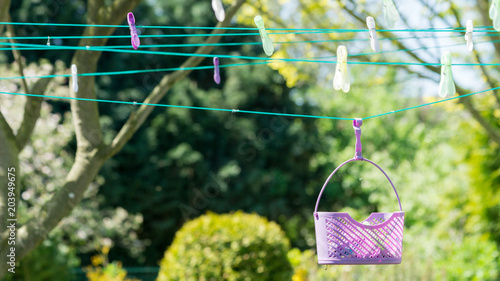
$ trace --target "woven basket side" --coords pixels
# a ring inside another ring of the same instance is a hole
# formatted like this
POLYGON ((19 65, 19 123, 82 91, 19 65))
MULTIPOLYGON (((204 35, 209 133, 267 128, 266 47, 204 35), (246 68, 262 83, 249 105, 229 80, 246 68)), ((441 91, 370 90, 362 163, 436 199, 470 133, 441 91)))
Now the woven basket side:
POLYGON ((352 218, 342 215, 325 217, 324 221, 326 225, 326 232, 328 248, 328 257, 338 259, 373 259, 396 258, 401 258, 402 254, 402 240, 404 221, 404 216, 394 216, 385 224, 383 224, 379 227, 373 227, 385 220, 388 216, 383 214, 371 216, 364 222, 372 225, 367 227, 357 223, 353 223, 352 218))

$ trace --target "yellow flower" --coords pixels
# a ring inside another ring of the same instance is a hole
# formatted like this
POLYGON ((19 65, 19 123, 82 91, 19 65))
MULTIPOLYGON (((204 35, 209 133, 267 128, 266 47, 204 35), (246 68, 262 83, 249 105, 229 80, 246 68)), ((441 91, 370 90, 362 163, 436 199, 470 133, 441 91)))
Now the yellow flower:
POLYGON ((96 255, 91 257, 91 262, 93 266, 97 266, 103 263, 103 260, 101 255, 96 255))

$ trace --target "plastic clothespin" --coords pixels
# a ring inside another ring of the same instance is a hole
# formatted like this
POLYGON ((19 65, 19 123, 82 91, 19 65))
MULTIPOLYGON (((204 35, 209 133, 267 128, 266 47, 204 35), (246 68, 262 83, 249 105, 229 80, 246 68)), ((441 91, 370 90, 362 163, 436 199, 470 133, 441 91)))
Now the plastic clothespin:
POLYGON ((50 36, 48 36, 48 40, 46 44, 47 46, 51 46, 50 40, 50 36))
POLYGON ((467 42, 467 48, 470 53, 473 49, 473 21, 471 20, 467 20, 466 25, 466 30, 465 39, 467 42))
POLYGON ((367 26, 369 30, 370 44, 371 48, 374 52, 378 52, 379 50, 379 44, 376 31, 376 26, 375 21, 373 17, 367 17, 366 20, 367 26))
POLYGON ((362 156, 362 151, 361 134, 362 119, 360 118, 355 118, 353 121, 353 127, 355 131, 356 140, 355 149, 355 154, 354 159, 358 160, 362 160, 364 159, 362 156))
POLYGON ((497 0, 492 0, 489 10, 489 15, 490 19, 493 19, 494 17, 495 9, 497 4, 497 0))
POLYGON ((71 67, 72 77, 72 86, 73 90, 75 93, 78 92, 79 87, 78 89, 77 72, 77 66, 74 64, 73 63, 71 67))
POLYGON ((335 90, 341 90, 346 93, 350 90, 350 83, 348 70, 347 65, 347 49, 344 45, 340 45, 337 49, 337 63, 336 68, 333 85, 335 90))
POLYGON ((450 51, 446 51, 448 52, 443 53, 441 59, 441 78, 439 88, 439 96, 443 98, 449 95, 451 95, 450 96, 455 94, 455 85, 453 79, 451 64, 452 64, 450 51))
POLYGON ((224 21, 225 17, 225 13, 223 5, 221 1, 222 0, 212 0, 212 7, 214 11, 216 17, 219 22, 220 22, 224 21))
POLYGON ((129 12, 127 16, 127 20, 129 25, 131 37, 131 43, 134 49, 137 50, 140 45, 140 41, 135 24, 135 18, 132 12, 129 12))
POLYGON ((271 56, 274 52, 274 48, 273 43, 270 38, 264 26, 264 23, 262 17, 258 14, 254 19, 254 21, 259 30, 263 45, 264 53, 265 51, 266 55, 271 56))
POLYGON ((500 31, 500 1, 498 0, 493 0, 490 7, 489 12, 489 16, 490 18, 493 22, 493 26, 495 30, 500 31))
POLYGON ((220 84, 221 79, 220 75, 219 66, 219 59, 218 57, 214 57, 213 59, 214 67, 214 81, 218 84, 220 84))
POLYGON ((396 22, 400 21, 400 16, 398 11, 393 1, 394 0, 383 0, 383 9, 385 21, 386 23, 389 28, 393 28, 396 22))

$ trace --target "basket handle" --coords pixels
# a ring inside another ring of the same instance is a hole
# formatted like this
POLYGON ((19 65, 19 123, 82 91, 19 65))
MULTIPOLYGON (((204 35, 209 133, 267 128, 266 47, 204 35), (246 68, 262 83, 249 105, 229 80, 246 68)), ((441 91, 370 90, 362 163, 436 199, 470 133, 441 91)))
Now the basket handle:
POLYGON ((353 121, 353 126, 355 131, 356 139, 355 155, 354 158, 348 160, 343 163, 334 170, 327 179, 322 188, 319 194, 316 204, 314 212, 314 216, 318 219, 317 211, 320 200, 325 188, 332 177, 341 167, 350 162, 357 161, 365 161, 370 163, 379 169, 385 176, 388 180, 392 187, 396 195, 399 205, 401 211, 402 211, 402 207, 399 196, 396 189, 394 185, 387 174, 385 173, 383 169, 373 162, 367 159, 362 157, 362 147, 360 138, 361 134, 361 130, 360 128, 362 124, 362 120, 358 118, 353 121))

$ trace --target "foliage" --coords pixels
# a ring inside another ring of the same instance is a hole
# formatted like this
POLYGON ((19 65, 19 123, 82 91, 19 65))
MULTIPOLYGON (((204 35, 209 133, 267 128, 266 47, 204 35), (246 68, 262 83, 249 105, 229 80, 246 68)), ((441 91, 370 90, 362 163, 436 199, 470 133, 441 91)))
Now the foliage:
POLYGON ((492 241, 482 240, 478 236, 464 237, 463 240, 443 241, 446 246, 438 245, 433 250, 432 256, 424 257, 421 251, 425 251, 426 243, 422 243, 426 237, 416 233, 404 238, 405 246, 402 263, 398 265, 334 265, 328 266, 318 265, 316 256, 309 249, 301 253, 297 248, 290 251, 288 256, 295 269, 293 281, 340 281, 357 280, 361 281, 378 280, 420 280, 424 281, 431 280, 497 280, 498 272, 498 265, 495 261, 499 253, 492 241))
POLYGON ((108 254, 111 246, 103 246, 100 254, 92 257, 92 266, 87 266, 85 269, 87 277, 89 281, 141 281, 139 280, 126 278, 127 274, 126 270, 122 268, 122 264, 118 261, 114 261, 110 263, 108 260, 108 254))
POLYGON ((288 252, 287 257, 291 264, 294 269, 294 274, 292 277, 292 281, 302 281, 315 280, 311 278, 311 269, 317 267, 315 259, 315 252, 311 250, 306 250, 303 252, 296 248, 294 248, 288 252))
POLYGON ((470 172, 471 184, 471 189, 469 189, 467 194, 470 199, 465 203, 464 212, 471 218, 465 226, 470 233, 474 233, 479 230, 485 233, 500 246, 500 227, 498 223, 500 219, 500 193, 498 187, 500 184, 500 157, 495 157, 495 155, 500 155, 500 149, 497 145, 491 144, 490 140, 486 135, 477 133, 477 124, 468 124, 464 122, 462 125, 469 133, 469 137, 463 140, 471 147, 471 151, 466 160, 472 168, 470 172))
POLYGON ((47 239, 37 248, 17 264, 15 274, 7 274, 5 281, 13 281, 17 280, 32 281, 51 281, 55 280, 66 281, 72 280, 73 276, 70 269, 79 266, 80 262, 76 255, 76 249, 67 246, 67 245, 60 243, 61 239, 58 235, 51 234, 51 236, 47 239))
POLYGON ((289 280, 292 274, 292 268, 287 258, 287 253, 289 249, 289 242, 286 238, 284 233, 278 225, 254 214, 246 214, 239 211, 235 213, 219 215, 214 213, 209 213, 186 223, 176 234, 174 241, 166 253, 161 265, 158 281, 177 280, 289 280))

